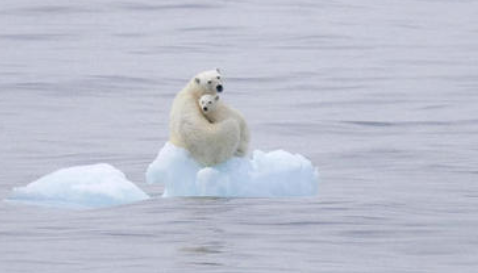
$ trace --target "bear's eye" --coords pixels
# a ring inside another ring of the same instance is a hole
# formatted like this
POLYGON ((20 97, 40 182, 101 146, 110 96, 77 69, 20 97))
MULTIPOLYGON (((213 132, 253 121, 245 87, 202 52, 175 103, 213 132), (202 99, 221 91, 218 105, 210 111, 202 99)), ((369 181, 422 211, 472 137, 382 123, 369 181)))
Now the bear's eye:
POLYGON ((217 76, 218 81, 220 78, 220 76, 217 76))
POLYGON ((210 101, 207 103, 212 104, 212 102, 210 101))
POLYGON ((208 84, 211 84, 213 82, 210 80, 209 79, 208 84))

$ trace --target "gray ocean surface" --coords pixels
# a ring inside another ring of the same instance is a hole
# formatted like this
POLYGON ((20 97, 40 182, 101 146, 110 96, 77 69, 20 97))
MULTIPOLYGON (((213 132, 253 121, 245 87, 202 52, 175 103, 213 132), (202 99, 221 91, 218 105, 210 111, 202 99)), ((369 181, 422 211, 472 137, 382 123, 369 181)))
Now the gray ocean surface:
POLYGON ((123 0, 52 1, 0 0, 0 199, 7 198, 12 188, 22 186, 59 168, 101 162, 113 164, 153 198, 146 202, 106 209, 80 211, 22 206, 0 202, 0 272, 272 272, 461 272, 478 272, 478 1, 374 0, 183 1, 123 0), (173 97, 195 73, 220 66, 225 77, 225 91, 221 98, 244 113, 252 130, 252 149, 270 150, 281 149, 307 156, 320 170, 319 196, 308 198, 248 199, 204 198, 161 198, 162 188, 145 184, 144 172, 168 137, 168 114, 173 97))

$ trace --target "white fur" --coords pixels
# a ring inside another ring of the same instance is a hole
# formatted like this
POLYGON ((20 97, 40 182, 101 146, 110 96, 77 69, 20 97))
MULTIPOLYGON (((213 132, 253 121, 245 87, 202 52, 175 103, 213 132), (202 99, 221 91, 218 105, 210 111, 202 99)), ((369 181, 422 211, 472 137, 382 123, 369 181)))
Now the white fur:
POLYGON ((215 123, 220 122, 229 118, 233 118, 239 123, 240 129, 240 142, 237 150, 235 153, 236 156, 243 156, 247 155, 248 148, 250 139, 250 135, 249 130, 244 118, 240 112, 230 107, 221 101, 219 100, 219 96, 209 95, 211 94, 207 94, 200 97, 199 102, 201 110, 205 116, 211 123, 215 123))
POLYGON ((216 123, 210 123, 202 113, 198 104, 199 98, 206 94, 217 95, 217 86, 222 84, 218 70, 212 70, 198 74, 187 84, 185 88, 178 93, 174 99, 170 115, 170 142, 177 146, 187 149, 195 160, 202 165, 207 166, 212 166, 224 162, 233 156, 237 150, 240 140, 240 126, 238 122, 235 118, 228 118, 216 123))
MULTIPOLYGON (((211 122, 217 122, 212 120, 211 119, 208 115, 216 110, 217 103, 219 99, 219 96, 217 95, 215 96, 207 94, 202 96, 201 96, 199 100, 199 105, 201 110, 206 117, 211 122)), ((213 116, 212 113, 211 116, 213 116)))

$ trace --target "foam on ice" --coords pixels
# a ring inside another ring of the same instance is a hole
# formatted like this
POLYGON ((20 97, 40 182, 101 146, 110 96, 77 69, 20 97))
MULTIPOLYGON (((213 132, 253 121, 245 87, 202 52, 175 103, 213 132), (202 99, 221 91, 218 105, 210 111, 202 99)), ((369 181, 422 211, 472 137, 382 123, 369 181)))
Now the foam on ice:
POLYGON ((128 180, 121 171, 108 164, 102 164, 79 166, 69 168, 61 169, 45 176, 23 187, 15 188, 7 201, 11 201, 34 205, 60 207, 73 208, 98 208, 131 203, 148 199, 150 197, 134 184, 128 180))
POLYGON ((245 197, 276 197, 299 196, 309 196, 316 195, 318 190, 318 172, 311 162, 301 155, 288 153, 282 150, 278 150, 266 153, 258 150, 254 151, 251 158, 240 158, 236 157, 216 166, 203 168, 195 162, 187 150, 175 146, 168 141, 160 151, 156 159, 149 166, 146 173, 146 179, 148 183, 161 183, 165 185, 164 197, 183 196, 245 197))

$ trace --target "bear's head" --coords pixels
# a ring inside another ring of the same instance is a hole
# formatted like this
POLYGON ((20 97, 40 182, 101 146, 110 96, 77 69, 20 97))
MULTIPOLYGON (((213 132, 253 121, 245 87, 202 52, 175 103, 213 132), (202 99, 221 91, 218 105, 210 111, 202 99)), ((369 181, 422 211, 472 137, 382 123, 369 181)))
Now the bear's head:
POLYGON ((216 68, 215 70, 211 70, 202 72, 195 76, 193 80, 193 84, 195 84, 200 92, 200 96, 204 95, 205 94, 216 95, 219 91, 219 93, 223 91, 223 86, 222 79, 220 71, 216 68))
POLYGON ((217 101, 219 100, 219 96, 217 95, 211 95, 208 94, 201 96, 199 100, 199 104, 202 112, 205 114, 207 114, 212 112, 215 110, 217 101))

